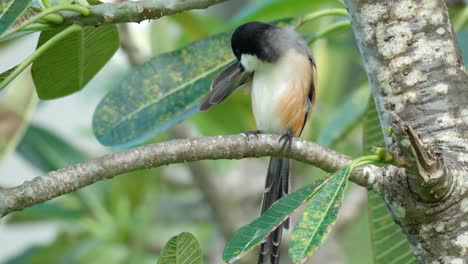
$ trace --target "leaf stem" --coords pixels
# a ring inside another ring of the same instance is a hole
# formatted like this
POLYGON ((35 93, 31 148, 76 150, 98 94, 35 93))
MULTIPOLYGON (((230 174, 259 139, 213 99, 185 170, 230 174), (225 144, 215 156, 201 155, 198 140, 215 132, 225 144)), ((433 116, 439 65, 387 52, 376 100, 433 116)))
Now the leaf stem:
POLYGON ((352 161, 350 165, 351 169, 352 170, 357 167, 370 164, 376 164, 374 165, 381 164, 382 164, 382 161, 381 156, 377 155, 379 154, 375 154, 373 155, 369 155, 360 157, 352 161))
POLYGON ((57 27, 55 25, 45 24, 31 24, 33 25, 29 25, 24 27, 19 31, 43 31, 55 28, 57 27))
POLYGON ((57 14, 49 14, 45 16, 39 21, 39 20, 36 22, 41 23, 48 24, 50 23, 55 24, 59 24, 63 23, 64 20, 63 17, 57 14))
POLYGON ((52 46, 59 41, 60 41, 66 37, 72 32, 76 30, 81 30, 81 27, 77 25, 72 25, 60 32, 54 36, 41 46, 34 51, 30 56, 15 68, 0 84, 0 91, 5 87, 13 80, 24 70, 37 58, 52 46))
POLYGON ((51 11, 46 14, 48 14, 60 11, 73 11, 79 13, 84 16, 88 16, 92 13, 91 12, 88 7, 83 6, 74 4, 66 4, 62 5, 59 5, 48 8, 43 11, 51 11))
POLYGON ((342 8, 336 8, 332 9, 328 9, 322 10, 308 14, 302 18, 302 23, 299 25, 302 25, 308 22, 312 21, 321 17, 328 16, 336 15, 337 16, 348 16, 348 13, 346 9, 342 8))
POLYGON ((347 21, 343 21, 335 23, 321 31, 320 31, 315 34, 309 35, 309 37, 306 37, 307 42, 309 45, 313 43, 319 39, 333 32, 350 27, 350 25, 351 25, 349 20, 345 20, 347 21))
MULTIPOLYGON (((91 11, 86 7, 73 4, 66 4, 62 5, 59 5, 48 8, 44 10, 38 14, 32 17, 32 19, 20 27, 13 29, 15 30, 8 31, 0 35, 0 38, 2 38, 18 31, 29 25, 34 22, 35 22, 40 19, 45 19, 43 20, 50 21, 48 19, 56 20, 58 18, 54 17, 53 18, 49 17, 46 18, 46 16, 61 11, 74 11, 79 13, 84 16, 87 16, 91 14, 91 11)), ((63 22, 63 18, 60 19, 62 19, 61 24, 63 22)))
POLYGON ((49 0, 42 0, 40 1, 45 8, 49 8, 50 7, 50 3, 49 0))

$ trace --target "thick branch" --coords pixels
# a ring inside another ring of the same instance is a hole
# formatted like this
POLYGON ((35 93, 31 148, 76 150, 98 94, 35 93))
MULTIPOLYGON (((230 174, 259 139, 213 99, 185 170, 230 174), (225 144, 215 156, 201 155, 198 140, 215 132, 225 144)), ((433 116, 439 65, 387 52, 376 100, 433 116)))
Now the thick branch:
MULTIPOLYGON (((256 137, 247 137, 243 135, 225 135, 227 136, 203 137, 177 140, 147 145, 130 150, 107 155, 49 173, 45 176, 37 177, 18 186, 0 191, 0 215, 4 216, 10 212, 23 209, 86 186, 100 180, 108 179, 120 174, 140 169, 172 164, 196 161, 207 159, 240 159, 250 157, 275 156, 284 156, 316 166, 330 172, 336 171, 350 162, 350 158, 346 156, 312 142, 299 139, 294 140, 290 150, 281 153, 282 146, 279 142, 279 137, 275 135, 260 135, 256 137)), ((358 184, 366 187, 380 180, 382 173, 382 169, 372 166, 368 166, 361 169, 356 169, 351 176, 351 180, 358 184)))
POLYGON ((461 263, 466 258, 467 248, 464 238, 468 231, 467 219, 468 183, 468 121, 466 117, 468 112, 468 76, 464 68, 455 33, 452 28, 444 0, 423 1, 409 0, 375 1, 369 0, 345 0, 350 14, 354 33, 364 61, 383 129, 387 131, 396 119, 405 133, 394 133, 393 137, 386 137, 387 146, 396 151, 407 162, 406 171, 388 167, 379 188, 394 218, 406 234, 419 261, 425 263, 461 263))
POLYGON ((228 1, 226 0, 173 0, 169 1, 165 0, 143 0, 139 1, 127 1, 119 3, 106 3, 90 7, 91 14, 85 17, 77 13, 67 12, 62 14, 65 20, 64 24, 70 24, 74 23, 82 25, 99 25, 113 23, 140 22, 144 20, 155 19, 193 9, 204 9, 216 4, 228 1))

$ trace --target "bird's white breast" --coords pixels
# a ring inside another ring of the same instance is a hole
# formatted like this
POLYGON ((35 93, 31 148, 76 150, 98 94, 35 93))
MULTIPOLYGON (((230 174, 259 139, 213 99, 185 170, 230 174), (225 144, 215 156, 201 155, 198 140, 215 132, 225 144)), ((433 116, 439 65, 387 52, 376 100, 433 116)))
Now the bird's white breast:
MULTIPOLYGON (((257 61, 255 65, 256 66, 252 83, 252 107, 258 129, 264 132, 279 134, 285 134, 289 128, 282 123, 280 118, 281 108, 279 98, 287 93, 296 93, 298 91, 291 87, 297 87, 296 83, 301 81, 304 77, 300 74, 303 72, 296 67, 305 65, 302 63, 298 63, 298 60, 304 60, 304 55, 300 54, 296 51, 292 49, 282 56, 279 60, 274 63, 269 63, 257 61)), ((298 109, 304 109, 304 106, 298 106, 298 109)), ((299 92, 298 97, 303 93, 299 92)))

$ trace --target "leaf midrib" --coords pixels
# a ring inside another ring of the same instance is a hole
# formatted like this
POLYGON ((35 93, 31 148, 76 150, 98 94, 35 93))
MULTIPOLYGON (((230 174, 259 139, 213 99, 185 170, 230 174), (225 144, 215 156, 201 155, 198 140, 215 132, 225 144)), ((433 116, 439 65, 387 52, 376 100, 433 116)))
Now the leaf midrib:
POLYGON ((9 6, 8 4, 7 6, 4 10, 4 12, 0 14, 0 19, 2 19, 8 12, 14 3, 15 1, 13 0, 9 2, 9 6))
MULTIPOLYGON (((339 193, 342 188, 342 186, 345 181, 345 180, 349 174, 349 172, 345 174, 345 175, 341 180, 341 181, 339 184, 339 186, 334 193, 332 197, 334 197, 329 201, 331 201, 328 206, 320 220, 319 224, 313 233, 310 237, 310 239, 308 239, 307 246, 304 251, 303 249, 301 255, 302 256, 304 256, 307 251, 307 250, 309 247, 310 242, 312 241, 320 227, 323 223, 323 221, 328 213, 330 209, 332 204, 334 204, 334 202, 338 193, 339 193)), ((321 191, 323 191, 323 186, 322 189, 321 191)))
MULTIPOLYGON (((281 223, 276 224, 271 228, 269 228, 268 232, 264 237, 268 236, 274 229, 281 225, 284 220, 285 219, 298 210, 303 205, 309 201, 316 194, 328 183, 329 183, 332 178, 333 177, 327 177, 317 185, 313 186, 314 184, 307 185, 313 187, 313 188, 309 194, 307 195, 305 199, 302 199, 299 206, 289 212, 280 222, 281 223)), ((238 253, 233 257, 228 260, 227 259, 227 263, 232 263, 237 259, 243 256, 249 252, 254 247, 259 244, 254 241, 255 240, 258 236, 258 235, 253 239, 252 240, 250 236, 249 242, 242 249, 241 248, 239 253, 238 253), (252 246, 249 244, 253 244, 252 246)), ((289 194, 287 196, 295 194, 293 193, 289 194)), ((239 233, 244 236, 246 236, 242 233, 239 233)), ((301 188, 305 188, 307 186, 305 186, 301 188)), ((223 259, 224 257, 224 251, 223 253, 223 259)), ((296 192, 300 190, 295 191, 296 192)))
POLYGON ((109 129, 105 130, 107 131, 100 136, 107 135, 109 131, 112 131, 122 123, 129 120, 133 116, 142 110, 146 108, 151 105, 158 103, 163 99, 179 91, 185 87, 188 86, 205 77, 217 70, 228 64, 228 63, 232 61, 232 59, 231 59, 227 61, 223 63, 222 63, 216 67, 214 67, 210 70, 201 75, 198 75, 198 77, 191 80, 187 82, 185 82, 179 85, 175 89, 168 93, 164 96, 158 99, 145 104, 141 106, 135 110, 126 115, 122 116, 124 117, 119 121, 113 124, 115 125, 109 127, 109 129))

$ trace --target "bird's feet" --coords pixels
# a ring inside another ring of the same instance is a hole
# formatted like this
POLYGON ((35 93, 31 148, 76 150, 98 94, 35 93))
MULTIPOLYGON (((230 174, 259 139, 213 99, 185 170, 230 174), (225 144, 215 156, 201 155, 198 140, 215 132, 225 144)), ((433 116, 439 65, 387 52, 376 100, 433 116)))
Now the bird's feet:
POLYGON ((258 135, 263 133, 261 132, 263 131, 257 130, 253 130, 255 131, 247 131, 243 133, 242 134, 248 138, 253 135, 254 136, 257 138, 258 138, 258 135))
POLYGON ((292 145, 293 136, 292 131, 288 131, 288 132, 280 137, 279 141, 280 143, 283 142, 282 146, 280 151, 283 152, 287 144, 288 146, 288 150, 290 150, 292 145))

